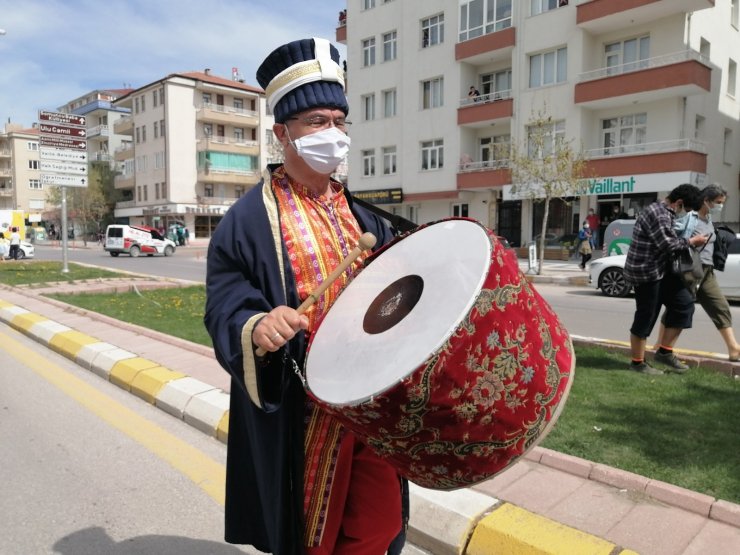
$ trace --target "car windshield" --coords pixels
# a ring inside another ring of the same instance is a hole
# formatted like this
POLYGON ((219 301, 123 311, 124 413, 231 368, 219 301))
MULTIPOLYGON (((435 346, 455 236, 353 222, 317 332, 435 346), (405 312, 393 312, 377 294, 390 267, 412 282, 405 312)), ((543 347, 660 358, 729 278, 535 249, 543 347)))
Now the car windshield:
POLYGON ((150 232, 153 239, 158 240, 164 240, 164 238, 157 230, 152 229, 150 232))

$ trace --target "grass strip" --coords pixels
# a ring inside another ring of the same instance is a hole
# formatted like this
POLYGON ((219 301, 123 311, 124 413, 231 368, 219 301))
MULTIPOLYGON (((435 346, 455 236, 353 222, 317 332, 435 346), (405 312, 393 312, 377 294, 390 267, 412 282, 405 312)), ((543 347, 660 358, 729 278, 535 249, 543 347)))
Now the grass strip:
POLYGON ((130 277, 130 275, 101 269, 83 266, 73 263, 68 264, 68 273, 62 273, 63 262, 51 261, 5 261, 0 264, 0 283, 12 286, 59 282, 72 282, 90 279, 130 277))
MULTIPOLYGON (((647 376, 628 369, 629 359, 624 355, 598 347, 576 347, 577 367, 573 386, 563 412, 553 430, 543 443, 544 447, 628 471, 740 504, 740 428, 737 424, 737 412, 740 407, 740 382, 709 370, 693 369, 684 375, 647 376)), ((211 344, 202 322, 205 299, 205 287, 195 287, 142 291, 142 297, 134 293, 82 295, 52 295, 59 300, 116 318, 205 345, 211 344)))

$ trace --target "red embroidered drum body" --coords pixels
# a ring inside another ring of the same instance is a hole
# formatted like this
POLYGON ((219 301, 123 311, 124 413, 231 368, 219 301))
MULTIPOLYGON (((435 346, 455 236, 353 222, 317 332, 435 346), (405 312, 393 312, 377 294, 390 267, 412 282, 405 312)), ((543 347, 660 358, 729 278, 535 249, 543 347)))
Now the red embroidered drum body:
POLYGON ((513 252, 508 252, 484 226, 469 219, 450 219, 423 226, 388 245, 344 290, 319 325, 309 345, 305 368, 308 393, 411 481, 426 488, 453 489, 478 483, 505 469, 542 438, 558 416, 571 385, 575 361, 569 335, 549 306, 523 277, 513 252))

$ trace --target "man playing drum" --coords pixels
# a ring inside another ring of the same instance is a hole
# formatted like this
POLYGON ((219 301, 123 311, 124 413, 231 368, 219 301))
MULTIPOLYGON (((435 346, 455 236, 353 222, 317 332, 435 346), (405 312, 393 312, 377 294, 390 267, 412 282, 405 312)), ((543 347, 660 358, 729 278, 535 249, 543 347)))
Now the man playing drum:
POLYGON ((296 310, 358 244, 361 233, 370 231, 381 246, 393 237, 381 219, 353 203, 345 187, 330 177, 349 150, 348 107, 337 49, 324 39, 303 39, 286 44, 273 51, 257 70, 257 79, 266 92, 268 104, 275 117, 274 134, 284 149, 285 163, 269 167, 265 178, 231 208, 215 231, 208 250, 206 322, 219 363, 232 375, 227 464, 225 537, 228 542, 249 544, 275 554, 367 554, 400 553, 404 538, 402 527, 402 482, 396 470, 362 444, 334 418, 310 400, 295 369, 302 368, 308 337, 343 287, 357 273, 363 254, 302 313, 296 310))

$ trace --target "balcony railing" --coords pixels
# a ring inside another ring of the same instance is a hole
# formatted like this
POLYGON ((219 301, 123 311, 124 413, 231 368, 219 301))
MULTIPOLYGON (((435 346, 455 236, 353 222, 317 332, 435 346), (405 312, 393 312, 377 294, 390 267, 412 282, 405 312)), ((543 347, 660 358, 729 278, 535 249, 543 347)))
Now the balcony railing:
POLYGON ((208 143, 225 144, 234 145, 248 147, 258 147, 258 142, 256 141, 243 139, 243 138, 228 137, 222 136, 209 136, 204 139, 199 140, 199 143, 210 144, 208 143))
POLYGON ((0 156, 9 156, 11 155, 11 151, 8 149, 0 149, 0 156))
POLYGON ((472 162, 461 162, 457 170, 461 173, 465 173, 491 170, 506 169, 510 167, 510 160, 506 159, 500 160, 492 160, 472 162))
POLYGON ((256 111, 248 110, 241 108, 237 108, 233 106, 229 106, 216 104, 206 102, 202 104, 201 109, 205 109, 215 111, 226 114, 234 114, 240 116, 255 118, 258 117, 258 113, 256 111))
POLYGON ((480 95, 476 97, 472 97, 466 96, 460 100, 460 107, 480 104, 484 104, 501 100, 512 98, 512 90, 506 90, 502 91, 498 91, 483 95, 480 95))
POLYGON ((8 168, 0 168, 0 177, 12 177, 12 169, 8 168))
POLYGON ((124 143, 119 146, 115 148, 114 153, 115 154, 121 153, 125 151, 130 150, 134 148, 133 143, 124 143))
POLYGON ((6 188, 7 187, 3 187, 1 188, 0 189, 0 197, 12 197, 13 195, 13 189, 12 187, 6 188))
POLYGON ((136 206, 136 201, 134 200, 130 200, 128 201, 121 201, 116 203, 115 207, 116 209, 131 208, 136 206))
POLYGON ((237 201, 241 197, 217 197, 201 196, 197 196, 197 203, 207 205, 230 205, 237 201))
POLYGON ((701 154, 708 154, 707 145, 703 142, 692 139, 677 139, 671 140, 646 143, 632 145, 616 146, 586 150, 583 156, 588 159, 608 158, 619 156, 648 155, 667 152, 690 151, 697 152, 701 154))
POLYGON ((682 51, 627 63, 619 65, 597 69, 579 74, 579 82, 585 82, 647 69, 662 67, 686 61, 697 61, 705 65, 709 66, 709 58, 692 49, 682 51))

